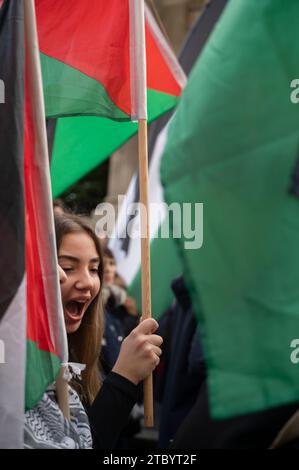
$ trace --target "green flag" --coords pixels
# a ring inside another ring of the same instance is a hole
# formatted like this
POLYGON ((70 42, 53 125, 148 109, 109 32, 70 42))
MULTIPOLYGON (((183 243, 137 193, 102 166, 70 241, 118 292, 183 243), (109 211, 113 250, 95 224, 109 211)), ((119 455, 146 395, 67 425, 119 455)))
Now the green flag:
POLYGON ((161 173, 167 202, 203 202, 204 240, 200 250, 185 250, 182 238, 178 243, 196 312, 201 325, 207 363, 211 411, 214 418, 224 418, 264 409, 299 400, 299 368, 291 362, 291 341, 299 334, 299 199, 289 192, 292 175, 298 154, 299 138, 299 107, 290 101, 290 82, 299 76, 299 49, 298 32, 299 2, 295 0, 231 0, 193 71, 170 129, 168 143, 162 160, 161 173))

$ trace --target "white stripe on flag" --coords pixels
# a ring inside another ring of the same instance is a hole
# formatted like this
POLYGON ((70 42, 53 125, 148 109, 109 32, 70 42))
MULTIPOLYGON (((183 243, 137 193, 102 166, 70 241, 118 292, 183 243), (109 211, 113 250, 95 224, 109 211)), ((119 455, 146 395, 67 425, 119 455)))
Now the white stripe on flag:
POLYGON ((147 119, 147 94, 146 71, 146 60, 145 37, 145 27, 144 4, 144 0, 129 0, 130 18, 130 55, 131 91, 131 102, 132 112, 131 117, 132 121, 136 121, 140 119, 147 119))
POLYGON ((25 277, 23 280, 16 294, 8 308, 0 324, 1 357, 0 358, 0 448, 23 448, 24 418, 24 402, 25 380, 26 354, 26 286, 25 277))

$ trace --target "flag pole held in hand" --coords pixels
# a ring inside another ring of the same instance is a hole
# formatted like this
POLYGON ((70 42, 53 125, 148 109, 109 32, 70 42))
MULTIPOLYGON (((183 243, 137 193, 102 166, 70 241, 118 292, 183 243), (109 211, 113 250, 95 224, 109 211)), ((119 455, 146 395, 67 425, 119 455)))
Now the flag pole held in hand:
MULTIPOLYGON (((148 154, 147 131, 147 97, 146 92, 147 88, 146 75, 145 23, 144 0, 130 0, 130 44, 131 66, 131 78, 132 120, 138 120, 138 132, 139 175, 140 187, 140 201, 142 208, 140 216, 141 244, 141 267, 142 289, 142 314, 144 319, 151 318, 151 290, 150 267, 149 199, 148 194, 148 154)), ((146 427, 151 427, 154 425, 153 412, 153 398, 152 373, 144 382, 144 422, 146 427)))
MULTIPOLYGON (((151 318, 151 282, 150 259, 149 216, 148 189, 148 166, 147 143, 147 120, 139 120, 139 130, 138 134, 139 138, 139 147, 140 199, 141 204, 147 209, 145 211, 141 210, 140 218, 141 234, 141 253, 142 287, 142 311, 143 319, 151 318)), ((153 410, 153 392, 152 373, 144 380, 144 421, 146 427, 154 427, 153 410)))

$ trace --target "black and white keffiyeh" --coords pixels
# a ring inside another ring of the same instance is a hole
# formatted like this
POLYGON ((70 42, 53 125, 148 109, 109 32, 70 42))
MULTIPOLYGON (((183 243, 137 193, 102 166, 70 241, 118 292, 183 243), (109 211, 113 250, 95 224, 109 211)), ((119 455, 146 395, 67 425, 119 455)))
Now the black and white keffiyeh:
POLYGON ((52 384, 47 390, 43 397, 35 407, 25 413, 24 448, 31 449, 92 449, 92 440, 88 417, 77 393, 69 386, 69 401, 71 421, 66 420, 61 411, 56 400, 55 392, 55 388, 52 384))

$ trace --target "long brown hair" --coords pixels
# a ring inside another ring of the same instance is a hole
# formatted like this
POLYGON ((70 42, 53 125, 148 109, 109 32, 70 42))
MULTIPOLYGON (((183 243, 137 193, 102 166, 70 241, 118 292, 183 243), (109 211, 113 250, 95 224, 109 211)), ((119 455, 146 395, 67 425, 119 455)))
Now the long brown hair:
POLYGON ((82 381, 72 381, 72 384, 79 394, 82 400, 88 404, 92 403, 101 385, 100 378, 99 363, 99 359, 104 327, 104 319, 101 294, 101 290, 103 282, 103 259, 101 247, 98 239, 86 218, 71 214, 62 214, 60 215, 55 215, 55 224, 57 251, 57 254, 63 238, 66 234, 75 233, 87 233, 94 242, 100 261, 98 271, 100 282, 100 290, 99 292, 86 311, 79 329, 74 333, 68 335, 68 339, 70 360, 76 362, 86 364, 86 368, 82 374, 82 381))

